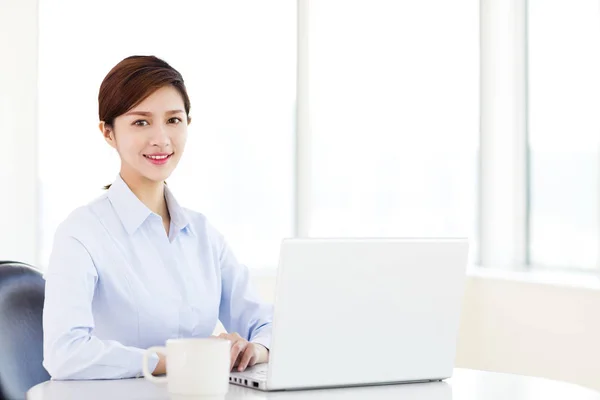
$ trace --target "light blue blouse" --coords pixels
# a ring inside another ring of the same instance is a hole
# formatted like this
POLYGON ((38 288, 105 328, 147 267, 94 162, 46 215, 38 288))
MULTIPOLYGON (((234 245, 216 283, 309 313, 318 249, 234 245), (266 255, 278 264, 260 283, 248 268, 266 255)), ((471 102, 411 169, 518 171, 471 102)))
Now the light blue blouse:
MULTIPOLYGON (((247 340, 269 347, 273 307, 262 303, 251 287, 248 269, 237 261, 221 234, 212 227, 203 215, 180 207, 166 185, 165 197, 171 218, 170 232, 168 238, 161 217, 151 211, 138 199, 121 178, 117 177, 110 189, 95 201, 74 211, 57 229, 53 249, 45 276, 46 288, 43 316, 44 344, 44 366, 54 379, 113 379, 140 376, 142 368, 142 354, 149 346, 162 345, 170 338, 211 336, 219 318, 227 332, 237 332, 247 340)), ((159 360, 155 353, 149 366, 152 372, 159 360)))

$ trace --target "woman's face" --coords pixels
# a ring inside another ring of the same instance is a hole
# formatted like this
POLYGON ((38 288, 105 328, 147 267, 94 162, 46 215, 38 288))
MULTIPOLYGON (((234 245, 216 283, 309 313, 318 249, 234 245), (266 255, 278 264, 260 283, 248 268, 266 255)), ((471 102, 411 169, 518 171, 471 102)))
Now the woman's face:
POLYGON ((107 142, 116 149, 121 159, 121 174, 134 179, 148 180, 155 182, 162 182, 169 177, 177 165, 183 153, 186 143, 188 122, 182 97, 175 87, 168 85, 157 90, 143 101, 128 112, 115 118, 113 129, 109 129, 101 122, 100 127, 107 142))

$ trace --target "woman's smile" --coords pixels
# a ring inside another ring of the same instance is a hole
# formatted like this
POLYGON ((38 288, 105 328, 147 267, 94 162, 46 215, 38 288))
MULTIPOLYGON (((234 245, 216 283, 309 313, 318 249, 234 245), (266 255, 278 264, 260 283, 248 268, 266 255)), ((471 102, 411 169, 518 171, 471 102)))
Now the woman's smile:
POLYGON ((166 164, 174 153, 156 153, 152 154, 144 154, 144 157, 150 162, 155 165, 162 165, 166 164))

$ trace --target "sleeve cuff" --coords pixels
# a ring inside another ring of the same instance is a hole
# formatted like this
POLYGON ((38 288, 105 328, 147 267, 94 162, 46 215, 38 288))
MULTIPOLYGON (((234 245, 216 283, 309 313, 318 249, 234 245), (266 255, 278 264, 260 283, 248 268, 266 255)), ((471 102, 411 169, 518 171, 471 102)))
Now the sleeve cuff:
POLYGON ((271 337, 270 332, 268 333, 264 332, 266 333, 260 333, 258 334, 250 340, 251 343, 255 343, 260 344, 266 348, 268 350, 270 350, 271 337))

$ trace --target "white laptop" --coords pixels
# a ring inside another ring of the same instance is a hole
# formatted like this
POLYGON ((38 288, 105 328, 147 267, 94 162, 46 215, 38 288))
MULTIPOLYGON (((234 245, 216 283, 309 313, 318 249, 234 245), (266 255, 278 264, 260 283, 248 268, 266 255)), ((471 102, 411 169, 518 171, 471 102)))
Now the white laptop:
POLYGON ((255 366, 243 372, 231 372, 230 383, 268 391, 437 381, 452 377, 468 253, 468 240, 461 238, 409 239, 311 239, 286 239, 282 242, 276 288, 272 337, 269 363, 255 366))

